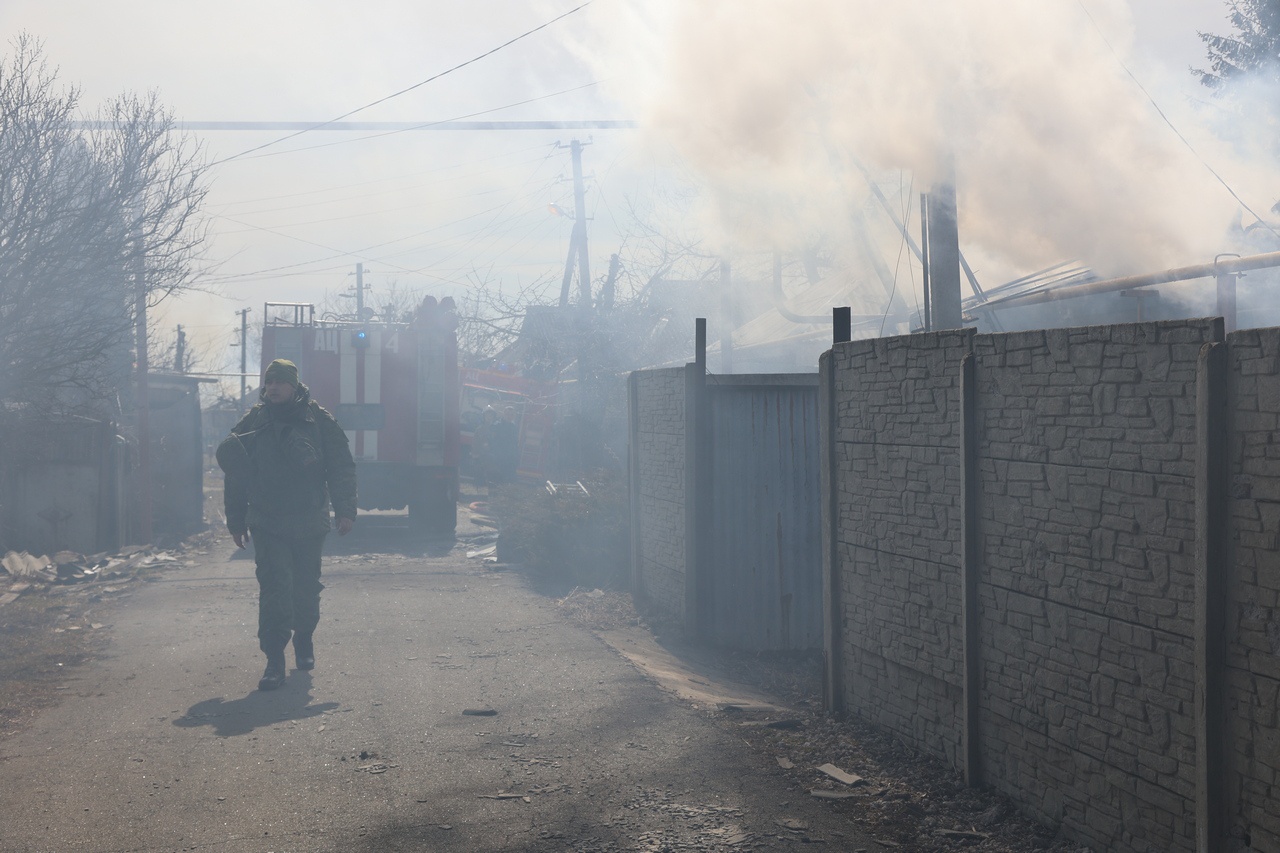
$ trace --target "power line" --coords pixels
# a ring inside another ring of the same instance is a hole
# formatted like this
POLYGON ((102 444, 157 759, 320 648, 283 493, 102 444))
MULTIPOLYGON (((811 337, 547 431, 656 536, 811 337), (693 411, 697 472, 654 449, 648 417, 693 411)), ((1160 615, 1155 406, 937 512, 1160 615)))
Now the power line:
POLYGON ((586 129, 625 129, 638 127, 638 123, 631 121, 598 120, 588 121, 537 121, 469 122, 461 120, 514 108, 598 85, 598 80, 593 82, 498 107, 467 114, 453 119, 414 124, 386 123, 389 128, 385 132, 255 155, 245 159, 256 159, 306 151, 380 138, 414 130, 458 129, 465 130, 538 130, 561 129, 580 126, 586 129))
MULTIPOLYGON (((599 80, 579 86, 446 120, 402 122, 325 122, 276 120, 262 121, 212 121, 198 120, 173 122, 173 129, 182 131, 259 131, 300 129, 304 132, 317 129, 328 131, 377 131, 398 132, 420 130, 462 131, 600 130, 639 128, 639 121, 624 119, 579 119, 575 120, 553 119, 529 120, 466 121, 470 116, 483 115, 527 104, 598 85, 599 80)), ((110 130, 117 126, 116 121, 86 120, 67 121, 67 126, 76 130, 110 130)), ((242 157, 249 152, 244 152, 210 164, 215 165, 242 157)), ((300 134, 292 134, 265 145, 274 145, 300 134)))
POLYGON ((272 141, 259 145, 227 158, 212 162, 211 166, 237 159, 272 146, 307 132, 313 131, 400 96, 490 56, 507 47, 542 30, 590 5, 593 0, 588 0, 580 5, 477 56, 410 86, 338 116, 334 119, 304 128, 272 141))

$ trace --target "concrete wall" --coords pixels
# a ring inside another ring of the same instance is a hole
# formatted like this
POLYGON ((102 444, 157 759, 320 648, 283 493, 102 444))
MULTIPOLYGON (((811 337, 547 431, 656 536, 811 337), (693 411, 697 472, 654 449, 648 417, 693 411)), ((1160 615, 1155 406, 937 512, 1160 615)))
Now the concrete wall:
POLYGON ((971 331, 851 342, 833 349, 835 407, 836 531, 842 611, 845 702, 865 719, 955 763, 958 758, 963 645, 960 634, 960 468, 959 375, 961 359, 970 347, 971 331))
MULTIPOLYGON (((831 536, 828 574, 831 629, 829 701, 952 763, 973 782, 1003 790, 1028 812, 1101 851, 1195 850, 1197 808, 1224 779, 1197 784, 1198 752, 1212 754, 1225 736, 1196 711, 1198 671, 1205 669, 1203 618, 1199 618, 1197 523, 1205 514, 1206 492, 1197 490, 1197 468, 1208 442, 1228 439, 1197 426, 1198 380, 1203 382, 1202 346, 1223 337, 1220 320, 1204 320, 989 335, 958 331, 836 345, 830 356, 831 536)), ((1238 476, 1233 503, 1241 584, 1232 587, 1230 707, 1236 741, 1227 750, 1235 793, 1226 795, 1227 822, 1241 836, 1270 839, 1255 849, 1276 849, 1274 780, 1280 641, 1275 525, 1280 516, 1280 461, 1269 440, 1280 427, 1280 333, 1270 330, 1252 343, 1235 335, 1236 457, 1266 485, 1246 495, 1238 476)))
POLYGON ((650 606, 672 618, 682 620, 685 616, 687 486, 686 479, 686 367, 632 373, 630 381, 631 409, 630 477, 632 492, 632 552, 633 590, 650 606))
POLYGON ((1195 795, 1194 653, 1196 397, 1197 363, 1201 346, 1221 335, 1214 323, 1195 322, 1097 327, 975 337, 975 359, 979 509, 978 591, 981 682, 979 745, 983 778, 1051 822, 1064 822, 1101 848, 1160 851, 1191 849, 1195 795))
POLYGON ((1227 827, 1236 839, 1248 841, 1254 850, 1280 850, 1280 791, 1276 787, 1280 767, 1280 514, 1280 329, 1236 332, 1229 337, 1231 370, 1230 513, 1232 560, 1226 607, 1227 659, 1225 683, 1228 744, 1226 755, 1227 827))

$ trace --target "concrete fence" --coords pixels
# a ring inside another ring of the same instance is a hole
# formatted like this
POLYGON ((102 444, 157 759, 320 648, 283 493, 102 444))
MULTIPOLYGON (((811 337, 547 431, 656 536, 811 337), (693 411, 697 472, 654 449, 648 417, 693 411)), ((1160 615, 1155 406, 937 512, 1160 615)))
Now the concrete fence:
POLYGON ((1280 329, 1224 334, 1220 319, 984 335, 965 330, 838 344, 821 359, 827 702, 832 711, 853 713, 957 767, 969 781, 1005 792, 1026 811, 1101 851, 1280 850, 1280 791, 1273 790, 1280 755, 1280 329))
MULTIPOLYGON (((1280 328, 1224 334, 1221 319, 992 334, 963 330, 838 344, 822 358, 817 390, 818 455, 797 454, 796 471, 808 471, 819 510, 820 600, 828 709, 858 716, 956 767, 970 783, 1003 791, 1026 812, 1099 851, 1280 851, 1280 400, 1280 328)), ((631 375, 630 458, 634 588, 640 597, 704 635, 709 613, 705 544, 730 521, 707 508, 710 458, 721 468, 738 459, 707 452, 708 392, 696 365, 631 375)), ((744 636, 767 637, 778 590, 758 584, 764 604, 744 636)))

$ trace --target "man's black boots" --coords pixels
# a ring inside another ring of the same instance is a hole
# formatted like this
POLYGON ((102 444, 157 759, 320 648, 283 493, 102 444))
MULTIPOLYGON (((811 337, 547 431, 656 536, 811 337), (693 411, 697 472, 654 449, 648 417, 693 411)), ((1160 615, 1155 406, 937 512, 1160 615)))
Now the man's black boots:
POLYGON ((286 663, 283 649, 267 655, 267 664, 262 677, 258 684, 258 690, 263 691, 277 689, 283 685, 286 677, 286 663))
POLYGON ((315 665, 314 650, 311 636, 304 637, 295 633, 293 640, 297 670, 308 671, 313 669, 315 665))

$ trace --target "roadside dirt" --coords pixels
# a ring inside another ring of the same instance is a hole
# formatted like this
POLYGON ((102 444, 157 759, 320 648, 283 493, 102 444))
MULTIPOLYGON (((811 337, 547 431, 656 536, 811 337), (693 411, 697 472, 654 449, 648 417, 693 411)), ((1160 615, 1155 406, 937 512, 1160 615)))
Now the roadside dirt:
POLYGON ((31 593, 0 608, 0 736, 7 736, 23 728, 40 711, 56 703, 67 671, 88 660, 101 651, 104 645, 103 635, 91 626, 99 615, 81 601, 62 601, 42 593, 31 593))
POLYGON ((832 797, 830 807, 886 845, 911 853, 960 850, 990 853, 1088 853, 1088 848, 1057 838, 1052 830, 1022 816, 1007 799, 992 792, 967 788, 954 770, 855 720, 833 720, 822 711, 822 664, 820 655, 753 654, 711 649, 684 643, 676 626, 648 625, 632 605, 630 595, 613 592, 576 590, 560 600, 561 611, 590 629, 650 676, 662 688, 676 694, 735 733, 762 757, 763 764, 777 763, 798 795, 832 797), (816 770, 826 764, 862 778, 856 784, 845 785, 816 770))

